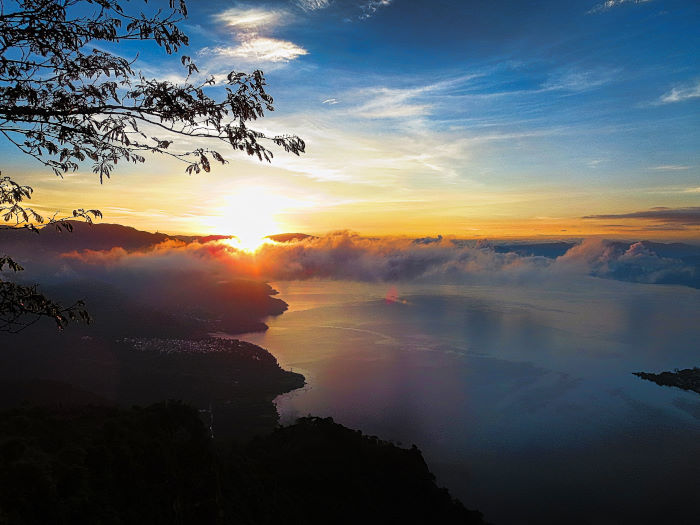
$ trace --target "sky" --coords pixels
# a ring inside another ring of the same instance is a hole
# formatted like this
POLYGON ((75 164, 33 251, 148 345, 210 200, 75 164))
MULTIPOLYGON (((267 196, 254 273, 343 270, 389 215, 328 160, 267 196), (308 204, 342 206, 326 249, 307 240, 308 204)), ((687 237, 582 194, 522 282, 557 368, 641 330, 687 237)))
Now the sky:
MULTIPOLYGON (((101 185, 89 167, 61 179, 0 141, 3 174, 34 186, 36 206, 43 211, 91 207, 101 208, 107 222, 117 222, 152 231, 261 235, 293 231, 311 233, 350 230, 367 235, 443 235, 464 238, 553 238, 601 236, 610 238, 700 241, 700 4, 695 0, 458 1, 454 0, 291 0, 264 2, 189 2, 189 17, 181 26, 191 39, 187 53, 205 74, 222 75, 231 70, 264 70, 277 109, 256 124, 262 132, 295 134, 306 140, 307 152, 299 158, 279 151, 270 165, 230 152, 228 165, 215 167, 210 174, 186 175, 182 165, 156 156, 135 167, 119 165, 112 179, 101 185)), ((138 57, 137 66, 147 76, 177 80, 183 76, 178 57, 166 57, 153 46, 128 43, 112 49, 125 57, 138 57)))

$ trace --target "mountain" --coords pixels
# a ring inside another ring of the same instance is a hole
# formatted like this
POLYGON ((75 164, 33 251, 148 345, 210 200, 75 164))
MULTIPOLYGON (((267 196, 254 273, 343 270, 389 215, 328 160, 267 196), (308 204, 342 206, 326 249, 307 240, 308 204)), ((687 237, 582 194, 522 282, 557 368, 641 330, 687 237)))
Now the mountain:
POLYGON ((27 248, 38 249, 46 251, 57 251, 66 252, 76 250, 108 250, 118 246, 130 251, 144 249, 167 240, 172 237, 162 233, 152 233, 117 224, 101 223, 90 224, 80 221, 67 221, 72 227, 72 231, 58 231, 54 226, 48 225, 42 228, 36 233, 26 229, 14 230, 0 230, 0 243, 4 246, 12 246, 12 250, 27 248))
POLYGON ((310 238, 315 238, 314 236, 306 234, 300 233, 284 233, 280 234, 270 235, 265 238, 281 243, 285 243, 299 241, 304 240, 310 238))

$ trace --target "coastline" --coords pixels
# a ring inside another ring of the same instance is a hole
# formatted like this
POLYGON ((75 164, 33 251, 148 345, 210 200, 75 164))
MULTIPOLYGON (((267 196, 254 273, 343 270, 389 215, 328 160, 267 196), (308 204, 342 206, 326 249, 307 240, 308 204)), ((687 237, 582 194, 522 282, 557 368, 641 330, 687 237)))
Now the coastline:
POLYGON ((632 374, 642 379, 653 382, 660 386, 666 386, 679 388, 688 391, 693 391, 700 394, 700 367, 692 368, 680 370, 676 369, 673 373, 667 371, 658 373, 638 372, 632 374))

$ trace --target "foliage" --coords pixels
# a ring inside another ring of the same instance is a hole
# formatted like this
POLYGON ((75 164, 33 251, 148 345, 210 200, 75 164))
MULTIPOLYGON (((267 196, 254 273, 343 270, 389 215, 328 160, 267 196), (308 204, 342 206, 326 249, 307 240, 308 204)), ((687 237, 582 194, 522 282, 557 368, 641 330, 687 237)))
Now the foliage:
POLYGON ((247 444, 227 444, 210 440, 195 410, 175 401, 142 408, 122 409, 103 407, 85 407, 73 409, 23 409, 0 413, 0 523, 26 524, 35 523, 141 523, 254 524, 399 523, 484 524, 480 513, 466 509, 436 485, 418 448, 404 449, 334 423, 331 419, 306 418, 247 444))
MULTIPOLYGON (((212 160, 223 164, 227 162, 220 152, 205 145, 191 149, 178 147, 178 138, 202 144, 218 143, 269 162, 273 155, 268 144, 297 155, 304 152, 305 144, 298 136, 268 136, 249 127, 248 123, 273 110, 273 99, 265 90, 265 78, 259 69, 250 74, 232 71, 225 77, 223 98, 219 100, 207 95, 207 87, 217 84, 213 76, 194 82, 200 75, 196 65, 186 54, 180 57, 184 79, 182 83, 148 78, 133 69, 134 62, 105 49, 126 41, 150 42, 170 56, 188 44, 188 38, 177 26, 187 15, 185 0, 169 0, 167 11, 132 14, 124 10, 120 0, 11 0, 0 2, 0 135, 20 150, 49 168, 58 176, 78 169, 83 162, 90 162, 101 183, 108 178, 119 161, 145 163, 145 154, 160 154, 183 162, 187 173, 210 172, 212 160)), ((41 295, 35 288, 0 280, 0 330, 21 330, 23 316, 50 316, 62 327, 69 318, 88 318, 81 306, 64 308, 41 295)), ((44 217, 20 203, 31 198, 32 189, 5 177, 0 180, 0 214, 9 227, 36 229, 36 224, 44 224, 44 217)), ((99 210, 77 209, 71 218, 90 221, 101 216, 99 210)), ((47 223, 70 231, 70 224, 53 216, 47 223)), ((5 264, 14 272, 22 269, 7 257, 5 264)))
POLYGON ((267 141, 295 154, 304 152, 304 142, 296 136, 267 136, 248 127, 247 123, 273 110, 273 99, 265 90, 266 83, 261 70, 248 74, 232 71, 225 77, 225 97, 220 102, 205 94, 205 87, 216 83, 213 76, 195 84, 189 81, 199 69, 187 55, 180 58, 187 75, 183 84, 148 78, 132 69, 133 62, 107 51, 91 48, 131 40, 152 41, 169 55, 188 45, 188 37, 176 26, 186 14, 185 3, 170 0, 170 13, 134 16, 125 12, 117 0, 15 0, 16 10, 0 13, 0 133, 23 152, 49 167, 58 175, 78 169, 78 163, 89 159, 101 179, 108 177, 118 161, 145 162, 144 152, 168 155, 184 162, 188 173, 210 170, 210 157, 221 163, 227 162, 218 151, 202 147, 189 151, 171 151, 172 136, 213 139, 233 148, 269 161, 273 153, 263 144, 267 141), (166 136, 148 136, 147 131, 164 131, 166 136))
MULTIPOLYGON (((47 317, 53 320, 59 328, 64 328, 69 321, 78 320, 89 322, 90 318, 81 300, 67 307, 48 298, 39 292, 37 285, 25 285, 0 279, 0 331, 11 332, 18 332, 37 322, 40 318, 47 317)), ((33 209, 22 205, 23 201, 31 199, 32 187, 20 185, 8 177, 0 177, 0 216, 7 225, 0 225, 0 229, 25 228, 38 233, 37 224, 53 225, 58 231, 72 231, 73 225, 65 218, 57 218, 55 214, 51 217, 45 218, 33 209)), ((6 270, 14 273, 23 271, 23 267, 8 256, 0 254, 0 276, 6 270)), ((102 217, 100 210, 89 210, 79 209, 73 211, 71 219, 82 219, 91 224, 93 218, 102 217)))

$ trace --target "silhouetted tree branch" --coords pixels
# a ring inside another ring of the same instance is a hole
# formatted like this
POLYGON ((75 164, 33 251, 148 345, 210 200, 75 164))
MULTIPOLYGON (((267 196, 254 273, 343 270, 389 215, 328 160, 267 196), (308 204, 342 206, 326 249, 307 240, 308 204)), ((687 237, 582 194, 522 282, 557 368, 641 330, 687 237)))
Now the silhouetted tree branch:
MULTIPOLYGON (((90 317, 82 301, 77 301, 73 305, 66 307, 40 293, 37 285, 25 285, 2 279, 2 272, 20 273, 24 268, 10 257, 0 253, 0 332, 8 332, 17 333, 30 326, 43 317, 51 318, 61 330, 71 321, 78 320, 90 323, 90 317)), ((46 218, 33 209, 21 204, 26 200, 31 199, 32 187, 19 185, 8 177, 0 177, 0 215, 6 224, 0 225, 0 229, 28 229, 38 234, 37 224, 53 226, 59 231, 72 231, 73 227, 68 220, 80 219, 92 224, 93 218, 103 217, 100 211, 79 209, 73 211, 72 217, 58 218, 54 215, 46 218)))
MULTIPOLYGON (((266 83, 262 72, 257 70, 250 74, 232 71, 225 78, 223 95, 215 100, 204 91, 217 83, 213 75, 197 82, 190 80, 200 75, 196 65, 186 54, 180 57, 184 80, 180 83, 148 78, 132 68, 136 62, 101 49, 125 41, 150 41, 170 56, 188 44, 188 38, 177 26, 187 15, 185 0, 168 0, 168 9, 147 13, 130 14, 122 8, 123 0, 0 0, 0 135, 22 152, 48 167, 57 175, 77 170, 82 162, 91 162, 93 172, 99 175, 100 182, 109 177, 119 161, 145 163, 145 154, 161 154, 183 162, 187 173, 210 172, 212 160, 222 164, 227 162, 221 153, 208 145, 178 149, 178 139, 222 145, 269 162, 273 156, 271 145, 297 155, 304 152, 305 144, 299 137, 290 135, 268 136, 249 127, 249 123, 274 110, 273 99, 265 90, 266 83)), ((70 318, 72 310, 65 309, 45 298, 41 301, 35 287, 24 288, 0 279, 3 293, 0 309, 0 326, 14 327, 22 313, 54 317, 61 327, 70 318)), ((35 229, 46 219, 21 203, 30 198, 33 190, 6 177, 0 179, 0 212, 6 227, 35 229)), ((77 209, 71 217, 88 221, 101 216, 99 210, 77 209)), ((70 230, 70 224, 53 216, 46 223, 70 230)), ((6 262, 9 269, 19 271, 6 262)))

